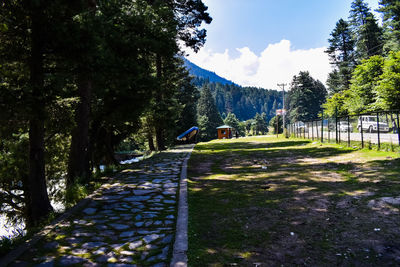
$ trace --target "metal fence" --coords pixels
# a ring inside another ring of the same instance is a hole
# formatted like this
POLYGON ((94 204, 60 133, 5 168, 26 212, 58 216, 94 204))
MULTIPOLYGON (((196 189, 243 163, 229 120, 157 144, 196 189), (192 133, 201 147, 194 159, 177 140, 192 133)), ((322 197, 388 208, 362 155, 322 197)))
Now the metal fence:
POLYGON ((382 112, 367 113, 352 115, 341 117, 337 116, 333 117, 323 117, 319 120, 304 122, 300 121, 286 125, 287 130, 290 135, 295 137, 315 140, 319 140, 322 142, 330 142, 341 143, 346 142, 349 146, 353 143, 360 143, 363 149, 366 145, 377 145, 379 150, 383 144, 400 145, 399 119, 400 115, 400 111, 380 111, 382 112))

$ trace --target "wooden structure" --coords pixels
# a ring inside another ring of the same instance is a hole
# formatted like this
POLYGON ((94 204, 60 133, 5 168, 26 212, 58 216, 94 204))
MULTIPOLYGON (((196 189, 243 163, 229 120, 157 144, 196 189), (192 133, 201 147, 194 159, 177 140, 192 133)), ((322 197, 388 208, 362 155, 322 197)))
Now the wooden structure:
POLYGON ((217 127, 218 135, 218 139, 228 139, 232 138, 232 127, 231 127, 227 125, 225 125, 217 127))

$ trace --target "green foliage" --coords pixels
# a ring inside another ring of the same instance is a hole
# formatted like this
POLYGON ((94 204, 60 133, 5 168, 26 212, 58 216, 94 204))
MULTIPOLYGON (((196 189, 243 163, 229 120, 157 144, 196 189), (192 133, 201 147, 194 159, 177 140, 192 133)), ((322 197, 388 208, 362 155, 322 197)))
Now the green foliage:
MULTIPOLYGON (((156 125, 163 134, 162 138, 171 144, 180 125, 184 126, 195 123, 197 91, 191 84, 180 57, 179 39, 196 51, 205 43, 206 32, 201 27, 202 22, 210 23, 211 19, 203 2, 189 0, 181 1, 130 1, 122 0, 98 2, 92 7, 88 1, 7 1, 1 4, 0 17, 0 154, 1 211, 10 206, 10 218, 17 220, 31 212, 29 200, 50 190, 51 198, 66 199, 71 204, 88 194, 89 180, 82 184, 74 183, 68 188, 59 188, 66 173, 73 129, 81 129, 78 118, 82 112, 82 105, 86 100, 88 112, 83 116, 90 128, 78 142, 86 142, 85 151, 89 151, 90 165, 94 169, 104 162, 117 164, 113 155, 115 148, 125 140, 122 146, 135 144, 143 149, 143 135, 139 131, 144 116, 151 119, 146 121, 149 131, 144 132, 144 140, 148 133, 153 140, 156 125), (35 187, 27 183, 29 176, 43 186, 47 181, 47 188, 42 186, 40 193, 35 191, 35 187), (34 154, 46 150, 33 160, 29 163, 29 146, 34 154), (30 176, 28 170, 36 168, 38 174, 32 171, 30 176)), ((43 205, 45 211, 51 205, 43 205)))
POLYGON ((382 110, 396 110, 400 105, 400 52, 391 52, 388 57, 376 56, 372 56, 367 60, 363 60, 361 64, 357 66, 353 74, 352 83, 350 89, 341 93, 337 93, 330 97, 324 105, 325 113, 329 116, 334 116, 337 109, 339 116, 364 112, 368 112, 382 110))
POLYGON ((327 99, 326 103, 323 104, 324 112, 325 116, 328 116, 333 117, 337 115, 338 116, 344 116, 348 114, 348 111, 344 105, 344 103, 349 93, 348 91, 345 91, 341 93, 336 93, 329 98, 327 99))
POLYGON ((222 119, 216 107, 214 99, 208 86, 204 86, 201 90, 197 108, 197 114, 198 122, 200 133, 200 140, 209 140, 213 139, 217 137, 217 132, 216 128, 222 125, 223 123, 222 119))
POLYGON ((322 111, 322 105, 325 101, 327 93, 324 85, 319 81, 314 79, 310 76, 309 72, 300 72, 298 75, 293 77, 292 86, 290 90, 287 95, 288 101, 288 116, 290 120, 294 122, 299 121, 309 121, 318 118, 318 114, 322 111))
POLYGON ((336 70, 335 75, 331 76, 330 79, 335 79, 335 81, 331 81, 327 84, 332 85, 336 85, 340 87, 336 88, 329 88, 330 91, 335 92, 342 91, 348 89, 350 85, 351 74, 355 66, 355 42, 350 27, 349 23, 342 19, 337 22, 335 29, 331 32, 331 38, 328 38, 329 46, 326 52, 329 56, 331 64, 334 65, 336 70))
POLYGON ((347 94, 344 94, 345 98, 344 104, 349 113, 358 113, 366 111, 371 111, 375 109, 376 94, 375 90, 383 70, 384 58, 381 56, 372 56, 367 60, 363 60, 361 64, 357 66, 353 73, 352 82, 350 89, 347 94))
POLYGON ((375 17, 366 3, 362 0, 354 0, 352 3, 350 13, 350 23, 354 36, 356 48, 356 56, 358 61, 361 61, 363 59, 367 59, 374 55, 382 55, 383 35, 382 30, 378 24, 375 17))
POLYGON ((88 191, 86 185, 80 183, 79 179, 76 179, 74 183, 70 185, 69 186, 66 190, 65 195, 65 203, 67 207, 69 207, 73 206, 83 199, 88 195, 88 191))
POLYGON ((233 84, 210 83, 207 79, 197 77, 192 80, 194 84, 199 87, 205 85, 209 86, 211 91, 214 96, 218 111, 222 114, 234 113, 237 118, 241 121, 244 121, 253 118, 258 112, 259 114, 266 113, 267 121, 274 116, 276 109, 282 108, 282 93, 275 90, 269 90, 261 88, 249 87, 243 87, 233 84))
POLYGON ((233 134, 235 135, 236 130, 238 132, 240 136, 244 136, 245 134, 245 130, 243 126, 237 118, 234 113, 228 113, 228 114, 224 120, 224 124, 233 127, 233 134))
POLYGON ((377 10, 383 14, 383 18, 384 38, 385 41, 383 49, 387 54, 391 51, 400 51, 400 5, 399 1, 395 0, 379 0, 380 8, 377 10))
POLYGON ((252 128, 253 133, 258 134, 266 134, 268 131, 268 127, 266 114, 265 113, 259 114, 257 113, 253 119, 252 128))
POLYGON ((279 134, 283 133, 283 117, 279 115, 274 117, 270 120, 269 125, 273 130, 273 134, 279 134))
POLYGON ((391 52, 384 62, 383 71, 382 75, 380 77, 378 84, 375 89, 377 96, 376 103, 376 107, 382 109, 398 109, 400 106, 400 52, 391 52))

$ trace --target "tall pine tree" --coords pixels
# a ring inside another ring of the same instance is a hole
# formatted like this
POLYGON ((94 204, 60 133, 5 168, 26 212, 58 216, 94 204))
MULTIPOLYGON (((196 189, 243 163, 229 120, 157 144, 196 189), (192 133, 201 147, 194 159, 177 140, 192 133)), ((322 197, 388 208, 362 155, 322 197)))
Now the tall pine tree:
POLYGON ((335 29, 331 32, 331 38, 328 39, 329 43, 329 47, 326 51, 330 58, 330 63, 335 66, 336 71, 332 72, 333 74, 329 75, 327 83, 330 85, 337 85, 337 88, 328 88, 332 92, 339 92, 348 89, 350 86, 351 75, 354 68, 356 64, 355 49, 355 42, 350 27, 349 23, 342 19, 337 22, 335 29))
POLYGON ((380 0, 379 5, 380 3, 380 8, 377 10, 383 14, 383 18, 384 36, 385 41, 384 50, 387 55, 389 51, 400 51, 400 2, 397 0, 380 0))
POLYGON ((214 98, 212 95, 209 87, 206 86, 202 88, 199 99, 197 109, 197 114, 198 122, 200 130, 200 137, 202 141, 210 140, 217 137, 217 132, 216 128, 222 125, 223 123, 222 119, 217 109, 214 98))
POLYGON ((353 31, 357 53, 356 57, 359 63, 362 59, 366 59, 374 55, 381 55, 382 51, 383 41, 382 30, 378 24, 375 17, 366 3, 362 0, 354 0, 351 5, 350 16, 349 18, 351 27, 353 31))
POLYGON ((327 93, 324 85, 319 81, 314 79, 310 76, 309 72, 300 72, 298 75, 293 77, 292 86, 288 94, 288 108, 288 112, 289 118, 292 122, 301 121, 308 121, 313 120, 318 118, 318 114, 322 111, 322 105, 325 101, 327 93))

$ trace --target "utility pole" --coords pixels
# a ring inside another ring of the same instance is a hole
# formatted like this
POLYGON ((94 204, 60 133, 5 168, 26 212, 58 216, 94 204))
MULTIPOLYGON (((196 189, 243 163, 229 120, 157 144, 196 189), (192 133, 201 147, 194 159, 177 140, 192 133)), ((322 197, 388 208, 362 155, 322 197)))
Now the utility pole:
POLYGON ((283 92, 283 109, 282 113, 283 117, 283 131, 285 131, 285 112, 286 114, 285 105, 285 91, 284 89, 287 84, 283 83, 279 84, 276 85, 280 87, 281 87, 283 92))

